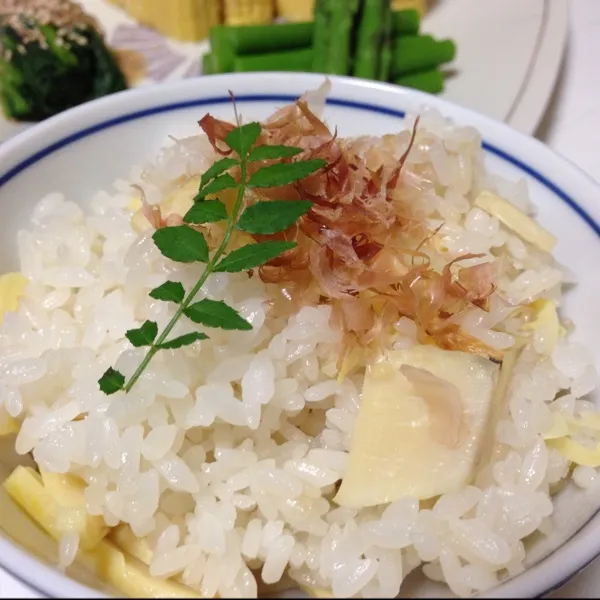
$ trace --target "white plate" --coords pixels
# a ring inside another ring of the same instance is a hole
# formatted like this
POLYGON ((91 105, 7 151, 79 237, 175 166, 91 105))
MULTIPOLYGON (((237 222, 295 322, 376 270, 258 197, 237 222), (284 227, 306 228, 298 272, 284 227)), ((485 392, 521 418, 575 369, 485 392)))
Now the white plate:
MULTIPOLYGON (((95 189, 108 187, 116 178, 127 175, 127 166, 152 158, 170 135, 180 137, 197 131, 197 120, 208 111, 219 117, 232 118, 228 89, 235 93, 239 109, 246 118, 263 118, 307 89, 317 87, 323 80, 316 75, 269 74, 214 76, 202 82, 184 81, 117 94, 60 114, 0 146, 0 272, 16 267, 16 231, 25 225, 36 199, 59 188, 70 198, 85 204, 95 189)), ((540 143, 483 116, 433 97, 393 86, 347 78, 335 78, 325 117, 343 136, 363 134, 381 135, 402 129, 404 111, 418 112, 425 102, 436 107, 460 124, 472 124, 482 132, 487 165, 495 172, 514 180, 524 179, 539 210, 539 221, 558 236, 557 259, 572 269, 579 284, 567 294, 563 310, 576 321, 575 336, 593 351, 596 364, 600 366, 600 313, 595 306, 600 293, 600 278, 588 276, 596 271, 600 253, 600 205, 596 202, 600 189, 594 181, 540 143)), ((560 584, 600 553, 600 489, 584 491, 569 486, 555 498, 555 532, 534 545, 529 556, 531 566, 526 572, 488 593, 486 597, 535 597, 560 584)), ((67 578, 0 536, 0 566, 50 597, 97 597, 98 593, 67 578)), ((53 548, 42 541, 40 532, 29 524, 28 534, 19 541, 49 558, 53 548)), ((418 597, 434 597, 444 593, 431 584, 418 584, 418 597)), ((0 449, 0 481, 7 472, 8 455, 0 449)), ((0 519, 9 513, 0 489, 0 519)), ((90 578, 79 569, 74 574, 80 582, 90 578)), ((16 510, 11 524, 24 517, 16 510)), ((404 593, 416 593, 410 586, 404 593)))
MULTIPOLYGON (((423 21, 422 30, 441 38, 454 38, 458 49, 457 58, 451 67, 455 72, 449 79, 442 97, 509 124, 526 133, 533 133, 543 114, 557 78, 566 44, 568 28, 568 0, 504 0, 497 2, 490 0, 432 0, 433 6, 423 21)), ((85 9, 102 23, 109 43, 113 48, 137 50, 146 57, 148 74, 137 85, 146 85, 196 76, 201 73, 201 57, 208 49, 208 43, 180 43, 166 38, 142 26, 105 0, 79 0, 85 9)), ((30 124, 9 122, 0 115, 0 142, 30 126, 30 124)))
POLYGON ((457 43, 457 57, 453 65, 457 71, 456 77, 448 78, 444 98, 509 124, 525 133, 534 133, 550 98, 560 69, 568 35, 568 0, 504 0, 497 2, 490 0, 438 0, 424 20, 423 30, 440 37, 453 37, 457 43))

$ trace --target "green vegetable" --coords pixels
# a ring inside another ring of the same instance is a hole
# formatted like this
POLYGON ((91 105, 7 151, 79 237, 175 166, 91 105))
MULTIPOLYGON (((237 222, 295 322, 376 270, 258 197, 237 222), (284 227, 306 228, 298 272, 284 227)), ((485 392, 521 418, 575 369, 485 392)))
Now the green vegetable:
POLYGON ((396 78, 407 73, 429 70, 453 60, 456 54, 456 48, 453 40, 436 40, 430 36, 409 36, 395 38, 393 46, 392 77, 396 78))
MULTIPOLYGON (((382 81, 396 80, 401 77, 435 70, 438 66, 438 53, 437 42, 428 36, 422 36, 429 38, 423 45, 420 41, 415 46, 425 46, 426 53, 421 55, 414 54, 409 57, 392 54, 392 44, 382 45, 378 68, 375 78, 382 81), (434 55, 429 51, 434 48, 434 55), (413 68, 416 63, 417 67, 413 68)), ((262 70, 287 70, 286 66, 294 62, 306 62, 306 68, 310 68, 309 61, 305 58, 309 50, 295 50, 285 53, 287 57, 283 62, 281 58, 284 53, 257 56, 263 66, 262 70)), ((451 53, 447 51, 450 47, 446 46, 442 62, 452 60, 451 53)), ((249 56, 237 58, 246 64, 250 64, 254 57, 249 56)), ((251 70, 260 69, 258 65, 251 70)), ((357 71, 353 74, 358 76, 357 71)))
POLYGON ((153 235, 154 243, 164 256, 182 263, 205 262, 206 266, 198 281, 187 294, 180 282, 167 281, 149 293, 152 298, 179 304, 175 314, 160 334, 155 322, 146 321, 140 328, 126 332, 127 339, 135 346, 148 348, 145 357, 128 380, 111 366, 99 380, 99 388, 108 395, 120 391, 129 392, 142 375, 157 352, 162 349, 177 349, 208 338, 203 332, 192 332, 171 340, 167 339, 176 324, 183 316, 203 326, 231 330, 251 330, 251 324, 224 302, 207 299, 192 303, 209 276, 216 272, 239 272, 255 268, 264 264, 296 246, 294 242, 272 240, 259 243, 252 243, 227 253, 230 240, 234 229, 250 232, 268 231, 274 233, 285 230, 310 209, 310 202, 276 201, 262 202, 243 208, 248 199, 246 193, 250 187, 275 187, 300 180, 327 165, 324 160, 280 162, 262 167, 248 175, 248 163, 266 160, 289 159, 301 151, 297 148, 256 146, 262 129, 258 123, 250 123, 233 129, 225 138, 225 142, 237 156, 219 160, 202 176, 195 204, 185 217, 190 223, 222 221, 226 222, 225 234, 219 247, 209 257, 208 246, 201 232, 187 225, 159 228, 153 235), (217 207, 218 200, 205 200, 210 191, 231 186, 230 179, 236 190, 236 202, 228 214, 224 205, 217 207), (235 182, 227 170, 233 167, 239 168, 239 182, 235 182))
MULTIPOLYGON (((385 81, 390 80, 392 57, 392 41, 395 36, 417 36, 420 24, 420 16, 416 10, 391 11, 391 3, 384 0, 315 0, 314 22, 235 27, 219 26, 210 30, 211 52, 203 56, 203 72, 207 74, 220 72, 299 71, 326 73, 347 74, 351 71, 357 76, 385 81)), ((404 72, 402 67, 396 74, 404 72)))
POLYGON ((206 75, 215 74, 216 70, 214 63, 214 59, 211 51, 207 53, 202 56, 202 73, 206 75))
POLYGON ((299 72, 310 72, 313 59, 313 52, 311 48, 307 48, 262 54, 238 55, 234 60, 234 72, 243 72, 276 71, 281 70, 299 72))
POLYGON ((331 33, 329 29, 330 21, 328 7, 329 0, 315 0, 314 15, 314 28, 312 34, 312 46, 313 54, 312 71, 319 73, 326 73, 327 64, 328 50, 331 33))
POLYGON ((443 91, 444 87, 444 79, 443 75, 439 69, 434 69, 415 73, 411 73, 398 77, 395 81, 395 83, 402 86, 416 89, 433 94, 443 91))
POLYGON ((359 7, 359 0, 330 0, 331 5, 330 22, 331 28, 328 32, 329 42, 327 57, 326 73, 341 75, 346 75, 350 74, 355 16, 359 7))
POLYGON ((384 29, 382 34, 381 47, 381 53, 379 61, 379 68, 377 76, 378 80, 386 82, 389 81, 391 69, 392 59, 393 29, 391 19, 386 19, 384 23, 384 29))
POLYGON ((312 70, 316 72, 346 75, 350 72, 355 20, 355 16, 359 8, 359 0, 316 0, 315 11, 313 42, 313 57, 312 70))
POLYGON ((74 27, 69 31, 79 42, 66 43, 57 37, 57 30, 52 24, 40 26, 36 21, 26 20, 22 25, 25 29, 37 31, 37 38, 27 43, 22 42, 19 32, 5 22, 0 22, 0 47, 4 50, 0 56, 0 100, 6 116, 18 120, 39 121, 72 107, 96 98, 122 90, 128 87, 114 57, 107 48, 101 35, 93 27, 74 27))
MULTIPOLYGON (((406 9, 408 10, 392 11, 391 16, 391 21, 392 29, 395 35, 414 35, 418 34, 420 25, 420 17, 419 12, 413 9, 406 9)), ((384 2, 384 4, 389 4, 388 2, 384 2)))
POLYGON ((226 26, 218 26, 211 28, 209 36, 212 58, 210 72, 215 73, 233 72, 235 57, 248 54, 256 54, 310 47, 313 34, 313 23, 288 23, 284 24, 243 26, 236 27, 226 26))
MULTIPOLYGON (((361 24, 353 74, 357 76, 385 81, 391 80, 401 85, 412 87, 431 93, 437 93, 443 89, 443 76, 437 69, 438 65, 453 60, 455 53, 455 46, 451 40, 438 41, 430 36, 411 36, 393 40, 391 36, 390 21, 384 14, 380 20, 382 26, 379 37, 379 46, 376 45, 373 26, 369 26, 368 36, 361 24)), ((236 68, 240 70, 256 71, 279 70, 309 70, 311 65, 311 50, 300 49, 280 53, 240 56, 235 59, 236 68)), ((230 179, 215 183, 233 185, 230 179)), ((376 1, 369 6, 381 4, 376 1)), ((317 58, 312 51, 313 59, 317 58)))
POLYGON ((389 2, 378 0, 362 0, 362 9, 358 26, 358 33, 354 61, 354 76, 363 78, 374 79, 378 76, 381 49, 381 44, 384 34, 386 19, 389 23, 389 2))

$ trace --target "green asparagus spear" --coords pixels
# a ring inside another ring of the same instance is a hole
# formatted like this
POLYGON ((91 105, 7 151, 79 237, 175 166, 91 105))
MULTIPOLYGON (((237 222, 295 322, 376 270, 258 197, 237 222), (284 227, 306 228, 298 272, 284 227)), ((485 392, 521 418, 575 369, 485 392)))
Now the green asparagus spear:
POLYGON ((384 22, 380 46, 380 52, 377 79, 385 82, 389 81, 392 59, 393 25, 391 15, 391 6, 389 3, 385 3, 384 22))
POLYGON ((214 74, 213 56, 211 52, 207 52, 209 53, 204 54, 202 58, 202 73, 205 75, 214 74))
POLYGON ((313 59, 313 51, 309 47, 308 49, 294 50, 263 54, 256 54, 239 56, 235 58, 234 67, 235 72, 283 71, 310 72, 313 59))
POLYGON ((357 41, 356 45, 353 72, 354 76, 371 79, 375 79, 378 74, 378 68, 381 48, 380 45, 384 28, 385 6, 389 6, 389 3, 381 0, 363 0, 358 27, 357 41))
POLYGON ((330 22, 328 8, 328 0, 316 0, 314 12, 314 24, 312 42, 313 56, 312 71, 319 73, 326 73, 328 49, 330 38, 329 24, 330 22))
POLYGON ((219 27, 215 27, 210 30, 209 35, 213 69, 213 73, 227 73, 232 71, 236 53, 236 46, 229 40, 229 35, 224 28, 219 27))
POLYGON ((406 10, 392 11, 392 28, 395 34, 412 35, 418 34, 420 23, 420 16, 417 10, 411 9, 406 10))
POLYGON ((416 89, 433 94, 443 91, 444 87, 444 80, 443 75, 438 68, 425 71, 406 74, 396 79, 395 83, 402 86, 416 89))
POLYGON ((329 41, 327 52, 327 59, 326 72, 339 75, 348 75, 350 70, 350 61, 352 42, 352 37, 354 26, 354 19, 359 7, 359 0, 329 0, 330 6, 330 16, 331 28, 328 32, 329 41))
MULTIPOLYGON (((233 64, 236 56, 247 54, 261 54, 308 47, 312 44, 314 50, 312 70, 316 72, 327 72, 329 42, 337 39, 336 23, 331 18, 331 0, 316 0, 314 22, 277 24, 250 26, 216 26, 211 29, 210 36, 212 59, 212 72, 229 72, 233 70, 233 64)), ((419 15, 413 10, 393 11, 391 22, 394 35, 412 35, 418 33, 419 15)), ((385 0, 380 1, 386 9, 389 3, 385 0)), ((357 1, 351 0, 351 4, 357 1)))
POLYGON ((264 53, 310 47, 313 34, 313 22, 291 23, 269 25, 243 26, 234 27, 228 26, 218 26, 211 28, 209 37, 215 72, 232 72, 235 56, 256 53, 264 53))
MULTIPOLYGON (((274 70, 309 71, 314 63, 314 50, 309 48, 254 54, 242 55, 234 57, 232 70, 239 71, 270 71, 274 70)), ((438 67, 437 63, 433 62, 429 51, 422 55, 412 54, 410 65, 411 70, 407 71, 407 62, 406 57, 399 57, 403 60, 399 60, 397 54, 388 53, 389 65, 383 63, 386 48, 385 45, 382 49, 382 55, 378 75, 379 79, 385 81, 396 81, 405 76, 433 70, 438 67)), ((203 58, 204 72, 208 74, 214 72, 214 55, 210 53, 203 58)), ((434 48, 437 42, 427 35, 426 44, 414 44, 417 52, 422 45, 427 50, 433 44, 434 48)))
MULTIPOLYGON (((419 25, 419 16, 416 11, 408 10, 391 12, 390 3, 385 0, 362 0, 362 10, 358 13, 359 0, 316 0, 314 23, 303 23, 232 27, 217 26, 211 30, 211 53, 203 57, 203 68, 205 73, 258 70, 291 70, 346 74, 351 68, 356 76, 375 78, 383 81, 396 80, 410 74, 433 70, 438 66, 453 59, 456 49, 451 40, 436 41, 432 36, 402 35, 414 32, 419 25), (357 29, 356 63, 351 65, 353 35, 357 29), (310 64, 306 62, 310 54, 312 58, 310 64)), ((438 82, 433 87, 440 87, 438 82)))
POLYGON ((393 46, 392 73, 394 79, 406 73, 424 71, 438 66, 453 60, 456 53, 456 48, 453 40, 436 40, 430 36, 410 36, 404 37, 400 36, 395 39, 393 46))

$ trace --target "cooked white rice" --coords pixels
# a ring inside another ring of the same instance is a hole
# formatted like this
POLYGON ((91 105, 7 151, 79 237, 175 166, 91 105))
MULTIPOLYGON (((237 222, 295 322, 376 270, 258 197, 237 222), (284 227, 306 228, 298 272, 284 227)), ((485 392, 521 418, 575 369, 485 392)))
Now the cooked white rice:
MULTIPOLYGON (((160 352, 130 394, 103 395, 96 382, 109 365, 130 376, 145 351, 131 348, 123 333, 151 318, 164 328, 175 308, 149 298, 148 292, 167 279, 180 280, 187 289, 197 280, 203 266, 174 264, 159 254, 148 232, 139 236, 131 227, 131 181, 143 186, 151 202, 160 202, 179 176, 202 171, 212 159, 204 136, 171 143, 151 168, 133 170, 129 179, 95 195, 86 211, 57 191, 39 201, 28 230, 18 233, 21 271, 30 281, 17 313, 7 315, 0 331, 0 410, 22 422, 15 446, 19 454, 31 453, 42 470, 79 475, 86 483, 87 510, 113 526, 125 522, 152 550, 151 574, 157 577, 175 576, 207 597, 256 597, 256 572, 267 585, 278 582, 285 573, 299 584, 332 590, 335 597, 395 597, 408 574, 420 567, 432 579, 446 582, 455 594, 465 596, 489 588, 524 569, 525 537, 551 529, 551 488, 569 474, 569 462, 543 440, 556 412, 575 414, 591 408, 585 397, 595 387, 596 375, 589 353, 563 339, 549 359, 538 353, 546 341, 539 335, 522 354, 511 381, 507 414, 499 421, 496 435, 504 450, 478 481, 459 492, 442 496, 432 507, 407 496, 387 506, 358 510, 338 507, 330 500, 337 481, 343 479, 354 422, 361 403, 361 375, 337 383, 336 363, 340 332, 330 327, 328 306, 306 307, 288 320, 267 316, 268 286, 244 274, 213 274, 201 294, 228 302, 253 324, 252 332, 211 331, 211 338, 184 349, 160 352)), ((403 181, 414 188, 433 225, 444 222, 443 243, 451 252, 486 252, 502 257, 500 292, 516 302, 538 298, 560 299, 565 270, 471 203, 482 187, 500 192, 521 209, 531 211, 525 181, 509 183, 484 172, 479 134, 471 128, 458 128, 431 111, 421 119, 422 134, 408 161, 403 181), (423 167, 436 185, 422 191, 423 167)), ((491 312, 470 316, 463 328, 492 346, 507 347, 511 337, 491 330, 507 314, 493 305, 491 312)), ((574 483, 587 488, 600 482, 596 468, 576 467, 572 475, 574 483)), ((62 566, 74 560, 78 544, 77 534, 66 533, 60 545, 62 566)), ((414 328, 406 319, 399 321, 399 346, 414 344, 414 328)), ((181 321, 173 335, 195 330, 195 324, 181 321)), ((407 147, 407 131, 396 138, 398 153, 407 147)))

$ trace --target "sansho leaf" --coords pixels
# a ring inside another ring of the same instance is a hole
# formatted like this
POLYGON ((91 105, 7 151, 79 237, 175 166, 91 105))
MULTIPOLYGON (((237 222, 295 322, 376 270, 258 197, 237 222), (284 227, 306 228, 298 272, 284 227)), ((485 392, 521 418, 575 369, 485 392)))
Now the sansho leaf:
MULTIPOLYGON (((213 272, 239 272, 263 265, 296 246, 295 242, 272 240, 242 247, 224 256, 234 226, 251 233, 270 234, 287 228, 311 208, 308 202, 281 202, 260 203, 249 208, 240 216, 241 205, 248 188, 278 187, 298 181, 326 166, 326 161, 319 159, 271 164, 259 169, 246 180, 237 182, 227 170, 239 165, 243 175, 247 161, 274 160, 291 158, 301 153, 302 149, 283 146, 255 146, 260 137, 261 127, 259 123, 250 123, 232 130, 224 139, 230 148, 239 155, 240 160, 230 157, 218 160, 202 175, 198 193, 194 199, 194 203, 205 204, 189 211, 184 218, 194 225, 228 219, 224 240, 210 262, 208 245, 202 233, 187 225, 161 228, 154 232, 153 239, 160 252, 169 259, 184 263, 200 261, 208 263, 188 297, 181 283, 168 281, 150 292, 151 297, 181 304, 185 315, 191 320, 206 326, 231 330, 251 330, 253 326, 235 310, 224 302, 207 299, 191 304, 195 295, 213 272), (237 190, 237 198, 230 215, 219 200, 205 200, 209 196, 228 189, 237 190)), ((163 334, 159 336, 156 323, 148 321, 138 329, 129 330, 126 334, 133 345, 149 345, 146 354, 127 382, 123 374, 110 367, 99 380, 100 389, 108 395, 120 390, 129 391, 134 386, 159 350, 180 348, 208 337, 202 332, 189 333, 157 344, 156 340, 164 340, 182 314, 181 309, 176 312, 167 325, 163 334)))
POLYGON ((194 204, 185 215, 183 218, 184 222, 192 224, 197 224, 212 223, 227 219, 227 211, 225 206, 220 200, 214 199, 216 200, 207 200, 194 204))
POLYGON ((239 164, 237 160, 230 157, 226 157, 217 161, 208 169, 203 174, 201 178, 200 184, 200 188, 202 188, 212 179, 220 175, 230 168, 239 164))
POLYGON ((147 320, 140 328, 135 329, 131 329, 126 332, 125 335, 132 345, 136 347, 148 346, 152 344, 158 333, 158 327, 156 322, 147 320))
POLYGON ((314 160, 300 161, 289 163, 282 163, 266 166, 256 171, 249 179, 248 186, 257 188, 278 187, 290 184, 303 179, 318 170, 326 166, 326 161, 322 159, 312 159, 314 160))
POLYGON ((202 262, 207 262, 209 258, 208 246, 202 233, 193 229, 186 225, 167 227, 156 230, 153 236, 153 240, 160 251, 165 257, 178 262, 187 263, 199 261, 202 262))
POLYGON ((215 272, 238 272, 254 268, 264 264, 296 246, 296 242, 278 241, 268 241, 260 243, 247 245, 233 251, 226 256, 216 265, 215 272))
POLYGON ((208 339, 208 337, 206 334, 199 332, 193 332, 191 333, 185 334, 164 343, 157 345, 158 348, 163 349, 177 349, 194 343, 197 341, 208 339))
POLYGON ((295 223, 298 219, 309 211, 312 205, 311 201, 289 201, 276 200, 270 201, 259 202, 245 209, 236 225, 237 229, 253 234, 271 234, 283 231, 295 223))
POLYGON ((184 311, 185 315, 193 321, 209 327, 218 328, 229 330, 252 330, 252 325, 244 319, 232 308, 222 301, 216 301, 208 299, 204 299, 191 305, 184 311))
POLYGON ((248 155, 248 161, 253 161, 268 160, 291 157, 301 153, 303 149, 291 146, 275 145, 261 145, 253 148, 248 155))
POLYGON ((228 172, 217 177, 205 186, 199 190, 198 194, 193 199, 194 202, 201 202, 209 195, 228 189, 233 189, 238 187, 238 185, 233 177, 228 172))
POLYGON ((261 131, 260 123, 252 122, 247 124, 237 127, 230 132, 225 138, 225 143, 240 156, 246 156, 251 147, 253 146, 260 135, 261 131))
POLYGON ((184 300, 185 292, 183 285, 179 282, 167 281, 156 288, 155 288, 149 293, 150 297, 157 300, 174 302, 179 304, 184 300))
POLYGON ((111 367, 107 369, 107 370, 99 380, 99 386, 102 392, 108 395, 111 395, 123 389, 125 382, 125 376, 111 367))

